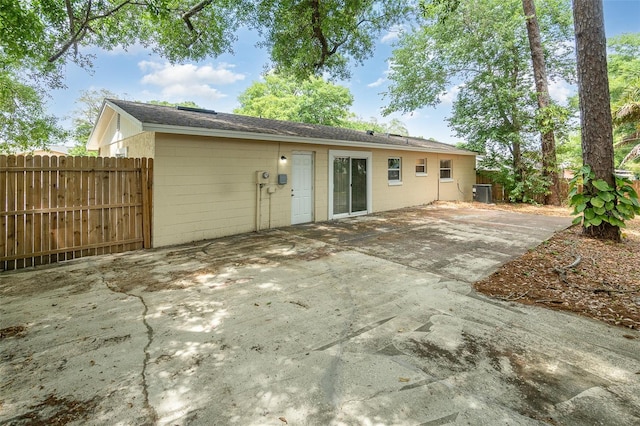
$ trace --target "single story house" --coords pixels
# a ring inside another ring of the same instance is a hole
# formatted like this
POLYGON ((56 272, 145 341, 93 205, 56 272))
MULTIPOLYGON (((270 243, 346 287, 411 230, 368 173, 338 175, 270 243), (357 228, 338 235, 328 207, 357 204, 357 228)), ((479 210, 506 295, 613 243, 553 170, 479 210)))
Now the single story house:
POLYGON ((424 204, 439 200, 471 201, 475 174, 475 153, 431 140, 252 117, 184 107, 171 107, 109 99, 104 103, 87 145, 88 150, 98 150, 100 156, 148 157, 154 159, 152 245, 156 247, 303 223, 322 221, 424 204))

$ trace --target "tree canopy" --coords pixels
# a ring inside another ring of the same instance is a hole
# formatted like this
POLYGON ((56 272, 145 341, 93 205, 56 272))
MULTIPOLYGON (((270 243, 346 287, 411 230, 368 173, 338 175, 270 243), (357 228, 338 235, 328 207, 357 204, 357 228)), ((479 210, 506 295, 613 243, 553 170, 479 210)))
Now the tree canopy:
POLYGON ((256 81, 237 98, 241 106, 235 109, 233 113, 265 118, 274 119, 347 128, 364 131, 369 130, 379 133, 409 134, 406 127, 399 119, 394 119, 387 123, 379 123, 376 119, 365 120, 357 117, 350 110, 354 99, 348 88, 327 81, 320 77, 313 76, 301 81, 289 75, 270 73, 264 77, 264 81, 256 81))
POLYGON ((290 73, 299 78, 327 71, 330 75, 345 78, 350 75, 350 67, 353 63, 360 64, 373 53, 376 37, 383 30, 397 24, 403 23, 411 10, 411 2, 404 0, 387 0, 381 1, 359 0, 263 0, 255 3, 254 25, 265 38, 259 45, 269 48, 274 67, 281 73, 290 73))
MULTIPOLYGON (((457 91, 449 124, 456 134, 468 142, 467 148, 486 153, 493 167, 501 167, 505 172, 505 183, 518 200, 524 200, 530 191, 537 188, 529 177, 539 169, 539 122, 536 118, 536 101, 530 52, 521 0, 424 0, 420 24, 416 29, 402 35, 393 54, 390 86, 387 95, 389 102, 385 112, 401 111, 408 112, 427 106, 437 106, 448 92, 457 91)), ((571 9, 567 0, 546 0, 538 3, 538 19, 549 79, 553 81, 558 79, 573 80, 574 66, 572 43, 571 9)), ((555 113, 566 116, 566 112, 559 108, 554 108, 555 113)))
POLYGON ((320 77, 311 77, 301 82, 275 74, 269 74, 264 77, 264 81, 256 81, 237 98, 241 106, 233 111, 234 113, 259 117, 333 126, 341 126, 348 118, 350 114, 349 109, 353 102, 353 97, 347 88, 326 81, 320 77))
POLYGON ((0 69, 0 153, 12 153, 18 151, 29 151, 40 148, 45 148, 49 145, 62 141, 66 134, 58 125, 55 117, 46 113, 39 91, 33 87, 21 82, 17 75, 6 69, 0 69))
POLYGON ((608 40, 608 63, 609 83, 614 129, 614 137, 616 152, 616 165, 621 168, 628 168, 640 175, 640 122, 640 33, 619 35, 608 40))
POLYGON ((61 131, 53 118, 45 115, 43 100, 48 89, 63 87, 65 63, 72 62, 89 69, 97 48, 107 50, 142 45, 172 62, 202 59, 233 51, 237 28, 242 26, 256 29, 264 37, 260 45, 269 49, 273 68, 301 79, 323 73, 332 76, 346 77, 350 72, 350 65, 360 63, 372 53, 376 39, 382 30, 403 21, 410 9, 408 2, 401 0, 350 0, 346 1, 292 0, 145 0, 66 1, 35 0, 28 2, 3 2, 0 8, 0 77, 5 85, 1 107, 4 119, 15 116, 10 107, 11 103, 29 105, 31 124, 10 126, 4 122, 1 143, 6 147, 24 144, 47 144, 47 135, 54 137, 61 131), (41 94, 40 98, 30 95, 34 92, 41 94), (40 130, 25 133, 28 128, 40 130))

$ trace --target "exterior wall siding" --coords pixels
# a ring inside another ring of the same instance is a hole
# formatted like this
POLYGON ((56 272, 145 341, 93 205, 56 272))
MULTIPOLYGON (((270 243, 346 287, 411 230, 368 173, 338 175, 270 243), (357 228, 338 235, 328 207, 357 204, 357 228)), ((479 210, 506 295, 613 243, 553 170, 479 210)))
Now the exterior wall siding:
MULTIPOLYGON (((314 157, 314 222, 328 220, 329 150, 339 150, 345 147, 258 141, 249 141, 166 134, 155 134, 153 238, 154 247, 219 237, 256 230, 256 210, 260 215, 260 230, 291 225, 291 160, 294 152, 312 152, 314 157), (269 182, 258 191, 256 180, 256 171, 269 171, 269 182), (278 173, 288 174, 289 180, 286 185, 277 185, 278 173), (285 163, 279 159, 283 154, 288 159, 285 163), (257 193, 261 199, 257 210, 257 193), (273 193, 268 193, 268 187, 272 188, 273 193)), ((453 160, 453 181, 444 183, 439 181, 439 158, 437 154, 381 149, 353 149, 373 153, 372 190, 374 212, 430 203, 438 199, 470 201, 472 197, 472 186, 475 182, 474 157, 455 155, 447 157, 453 160), (389 157, 402 157, 402 185, 389 185, 387 177, 387 161, 389 157), (427 159, 427 176, 416 176, 415 164, 418 157, 427 159)), ((153 137, 140 135, 144 145, 153 137)), ((137 142, 130 137, 131 147, 137 142)))
POLYGON ((213 141, 209 138, 162 134, 156 134, 154 193, 154 247, 254 231, 256 227, 256 211, 260 213, 260 229, 290 225, 290 185, 277 185, 277 173, 290 173, 286 165, 282 165, 279 159, 281 155, 289 155, 279 149, 279 144, 274 142, 257 142, 233 140, 219 140, 213 141), (258 190, 256 171, 270 171, 269 183, 258 190), (270 186, 276 191, 270 195, 267 190, 270 186), (261 199, 258 210, 257 193, 261 199))
POLYGON ((452 159, 452 179, 448 180, 440 180, 439 193, 437 199, 443 201, 472 201, 473 197, 472 192, 473 184, 475 184, 475 156, 448 155, 440 154, 435 165, 438 178, 439 176, 439 166, 440 160, 452 159))
POLYGON ((376 150, 373 156, 374 173, 373 178, 373 211, 377 212, 430 203, 437 199, 437 187, 438 183, 436 165, 436 157, 431 153, 387 150, 376 150), (388 160, 392 157, 401 158, 401 184, 390 184, 388 178, 388 160), (427 162, 427 176, 417 176, 415 172, 415 166, 417 158, 424 158, 427 162))

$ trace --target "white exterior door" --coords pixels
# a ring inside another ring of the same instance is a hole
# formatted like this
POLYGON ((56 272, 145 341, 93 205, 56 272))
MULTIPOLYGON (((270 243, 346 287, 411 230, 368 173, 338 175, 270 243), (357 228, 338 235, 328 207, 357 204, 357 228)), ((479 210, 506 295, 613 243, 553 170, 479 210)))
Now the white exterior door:
POLYGON ((313 222, 313 153, 294 153, 292 156, 292 167, 291 190, 292 202, 291 223, 296 224, 313 222))

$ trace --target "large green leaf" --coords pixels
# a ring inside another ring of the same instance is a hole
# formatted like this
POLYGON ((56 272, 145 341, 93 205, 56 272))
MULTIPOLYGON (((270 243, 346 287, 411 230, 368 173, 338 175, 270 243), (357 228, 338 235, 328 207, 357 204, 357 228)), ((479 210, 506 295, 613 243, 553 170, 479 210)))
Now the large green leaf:
POLYGON ((589 208, 584 211, 584 216, 586 220, 590 220, 594 218, 596 215, 593 209, 591 208, 589 208))
POLYGON ((570 198, 570 204, 573 205, 579 205, 585 203, 590 200, 591 197, 584 194, 576 194, 570 198))
POLYGON ((624 216, 628 216, 632 211, 631 210, 627 205, 623 204, 620 204, 616 206, 617 211, 624 215, 624 216))
POLYGON ((586 226, 598 226, 602 224, 602 219, 599 217, 595 217, 591 219, 587 221, 587 219, 585 222, 586 226))
POLYGON ((609 202, 614 200, 616 197, 614 193, 613 192, 605 191, 604 192, 600 192, 598 195, 598 197, 602 198, 605 202, 609 202))
POLYGON ((599 180, 594 180, 592 183, 592 185, 600 191, 608 191, 612 189, 610 185, 605 181, 601 179, 597 179, 599 180))
POLYGON ((631 205, 633 204, 632 200, 624 197, 619 197, 618 200, 619 202, 627 205, 631 205))
POLYGON ((601 198, 598 196, 599 197, 594 197, 590 200, 591 204, 595 207, 602 207, 605 205, 605 201, 601 198))
POLYGON ((609 224, 623 228, 627 227, 626 226, 625 222, 614 217, 610 217, 609 220, 609 224))

